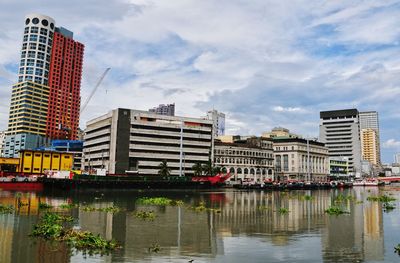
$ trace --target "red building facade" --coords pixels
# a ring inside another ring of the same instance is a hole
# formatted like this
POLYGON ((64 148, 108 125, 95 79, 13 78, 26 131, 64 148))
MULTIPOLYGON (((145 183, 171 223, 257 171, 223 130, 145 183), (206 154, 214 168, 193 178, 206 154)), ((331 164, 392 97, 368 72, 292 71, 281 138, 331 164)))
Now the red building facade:
POLYGON ((64 28, 57 28, 54 33, 50 65, 48 86, 50 87, 48 105, 46 131, 46 137, 53 139, 70 139, 75 140, 77 137, 77 130, 79 125, 80 103, 80 93, 82 70, 84 48, 83 44, 73 40, 72 33, 64 28))

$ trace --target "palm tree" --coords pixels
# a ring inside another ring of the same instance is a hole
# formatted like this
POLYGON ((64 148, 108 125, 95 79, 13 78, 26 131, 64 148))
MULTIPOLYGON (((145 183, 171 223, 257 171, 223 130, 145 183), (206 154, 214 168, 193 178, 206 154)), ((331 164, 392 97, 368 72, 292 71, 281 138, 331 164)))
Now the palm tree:
POLYGON ((213 166, 212 173, 213 171, 212 175, 216 175, 222 172, 222 168, 219 166, 215 166, 214 168, 213 166))
POLYGON ((170 176, 170 173, 171 169, 169 168, 166 160, 164 160, 159 164, 158 168, 159 168, 158 174, 161 176, 170 176))
POLYGON ((205 174, 205 175, 209 176, 212 175, 213 171, 213 167, 211 163, 211 161, 206 162, 208 163, 203 164, 203 167, 202 168, 205 174))
POLYGON ((193 172, 194 170, 194 175, 197 176, 201 176, 203 172, 203 168, 200 162, 196 162, 192 167, 193 172))

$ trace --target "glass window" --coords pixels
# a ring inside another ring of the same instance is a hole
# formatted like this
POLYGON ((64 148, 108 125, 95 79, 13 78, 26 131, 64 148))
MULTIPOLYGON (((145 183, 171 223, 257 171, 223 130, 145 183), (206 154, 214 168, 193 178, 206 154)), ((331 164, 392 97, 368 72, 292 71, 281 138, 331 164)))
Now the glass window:
POLYGON ((35 34, 31 34, 29 38, 30 41, 37 41, 38 36, 35 34))
POLYGON ((288 155, 283 155, 283 161, 284 171, 289 171, 288 159, 288 155))

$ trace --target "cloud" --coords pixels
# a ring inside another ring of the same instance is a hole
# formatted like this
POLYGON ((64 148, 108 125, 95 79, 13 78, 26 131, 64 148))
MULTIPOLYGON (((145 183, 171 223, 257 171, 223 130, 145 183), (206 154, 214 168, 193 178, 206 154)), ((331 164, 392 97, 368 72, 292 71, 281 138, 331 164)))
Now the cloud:
POLYGON ((306 112, 306 110, 299 107, 285 107, 279 106, 275 106, 271 109, 276 112, 280 112, 297 113, 302 113, 306 112))
MULTIPOLYGON (((74 38, 85 44, 85 53, 81 97, 85 101, 102 73, 109 66, 111 70, 81 116, 81 128, 89 120, 117 107, 123 107, 147 110, 161 103, 175 103, 177 115, 199 117, 212 107, 227 114, 226 126, 227 132, 237 134, 259 134, 276 126, 281 126, 291 129, 294 133, 312 136, 318 136, 319 111, 355 107, 361 110, 377 110, 380 115, 381 139, 386 142, 391 139, 398 141, 399 137, 397 98, 400 94, 400 56, 400 26, 400 5, 398 1, 324 1, 314 0, 272 1, 256 0, 252 1, 230 0, 213 1, 177 0, 173 1, 155 0, 73 0, 66 2, 39 0, 34 3, 21 0, 3 2, 1 12, 3 30, 0 35, 0 129, 6 129, 11 86, 16 80, 25 14, 33 12, 40 12, 53 17, 58 25, 74 31, 74 38)), ((384 159, 390 160, 393 148, 383 148, 384 159)))
POLYGON ((400 141, 398 141, 395 139, 390 139, 386 140, 383 144, 384 149, 385 148, 394 149, 400 149, 400 141))

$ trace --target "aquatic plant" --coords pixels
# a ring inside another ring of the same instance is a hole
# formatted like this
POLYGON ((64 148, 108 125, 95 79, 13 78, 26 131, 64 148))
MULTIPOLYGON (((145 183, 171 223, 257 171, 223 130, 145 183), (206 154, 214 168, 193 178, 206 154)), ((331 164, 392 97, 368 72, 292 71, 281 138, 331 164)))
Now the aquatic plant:
POLYGON ((14 210, 14 207, 11 205, 4 205, 0 204, 0 214, 12 214, 14 210))
POLYGON ((277 211, 281 214, 285 214, 289 213, 289 210, 286 208, 281 208, 277 211))
POLYGON ((350 212, 344 210, 337 206, 332 206, 325 210, 325 213, 328 213, 330 215, 335 215, 346 214, 350 212))
POLYGON ((315 198, 310 195, 305 195, 300 197, 302 198, 300 199, 304 200, 309 201, 314 199, 315 198))
POLYGON ((66 204, 61 204, 59 207, 63 209, 70 209, 78 207, 80 206, 77 204, 70 203, 72 204, 64 203, 66 204))
POLYGON ((151 252, 158 253, 160 250, 161 249, 158 243, 153 243, 148 249, 149 253, 151 252))
POLYGON ((207 207, 206 207, 204 202, 200 202, 199 205, 198 205, 192 208, 197 212, 202 212, 207 210, 207 207))
POLYGON ((399 255, 400 255, 400 244, 399 244, 395 247, 394 248, 395 251, 393 251, 399 255))
POLYGON ((116 213, 120 211, 121 209, 119 207, 115 206, 108 207, 102 208, 97 208, 90 206, 86 206, 82 208, 83 211, 88 212, 98 211, 103 212, 107 212, 116 213))
POLYGON ((135 213, 135 217, 138 218, 145 220, 151 220, 151 221, 155 219, 156 216, 154 212, 152 211, 138 211, 135 213))
POLYGON ((351 201, 355 199, 356 198, 350 195, 346 195, 340 194, 335 198, 334 202, 339 203, 346 201, 351 201))
POLYGON ((174 200, 164 197, 152 197, 154 198, 146 197, 141 197, 143 198, 139 198, 136 202, 143 205, 150 205, 169 206, 179 206, 184 204, 184 202, 180 200, 174 200))
POLYGON ((42 216, 38 224, 34 225, 30 236, 52 241, 65 242, 69 246, 79 251, 83 251, 84 253, 95 254, 107 254, 111 251, 120 247, 115 240, 105 240, 100 235, 96 235, 88 231, 82 231, 68 228, 66 223, 72 221, 74 218, 67 216, 62 216, 58 214, 48 212, 42 216))
POLYGON ((383 194, 385 195, 377 196, 371 196, 367 197, 367 200, 370 201, 377 202, 388 203, 396 200, 397 199, 390 196, 383 194))
POLYGON ((112 207, 98 208, 97 211, 105 212, 116 213, 120 212, 121 209, 119 207, 115 206, 110 206, 112 207))
POLYGON ((86 212, 91 212, 96 211, 96 208, 94 208, 96 207, 86 206, 81 209, 86 212))
POLYGON ((49 204, 41 202, 40 202, 38 207, 40 208, 38 209, 51 209, 53 206, 49 204))
POLYGON ((396 208, 395 204, 394 204, 387 202, 388 203, 384 203, 383 206, 384 211, 387 212, 394 210, 396 208))

